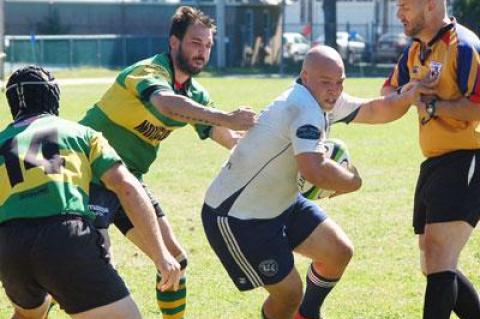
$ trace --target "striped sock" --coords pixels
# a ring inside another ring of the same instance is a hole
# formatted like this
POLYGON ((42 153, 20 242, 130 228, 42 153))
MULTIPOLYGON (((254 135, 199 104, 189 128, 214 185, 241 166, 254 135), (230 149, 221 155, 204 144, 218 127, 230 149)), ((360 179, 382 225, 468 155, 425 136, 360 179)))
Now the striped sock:
MULTIPOLYGON (((180 280, 179 290, 175 291, 171 290, 165 291, 160 291, 157 287, 156 292, 156 296, 158 305, 162 313, 164 319, 184 319, 186 310, 186 277, 182 277, 180 280)), ((161 278, 157 274, 157 283, 159 283, 161 278)))
POLYGON ((300 306, 299 311, 300 318, 319 319, 320 317, 320 309, 325 299, 329 293, 333 288, 339 279, 328 279, 324 278, 317 273, 313 267, 313 264, 311 264, 307 273, 306 279, 307 285, 304 297, 300 306))
POLYGON ((170 290, 162 291, 158 288, 158 284, 161 280, 161 276, 157 273, 156 297, 159 308, 161 310, 163 319, 184 319, 186 311, 186 297, 187 293, 186 284, 186 276, 185 272, 187 264, 187 260, 185 256, 181 255, 176 257, 177 261, 179 261, 181 268, 183 271, 183 275, 180 280, 179 289, 176 291, 170 290))

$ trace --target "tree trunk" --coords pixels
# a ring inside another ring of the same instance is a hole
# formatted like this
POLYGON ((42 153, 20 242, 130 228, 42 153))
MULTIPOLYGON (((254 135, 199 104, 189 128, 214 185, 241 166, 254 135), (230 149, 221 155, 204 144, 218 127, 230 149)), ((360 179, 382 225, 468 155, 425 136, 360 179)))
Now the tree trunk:
POLYGON ((324 20, 325 45, 327 45, 337 49, 336 38, 337 21, 336 12, 336 0, 323 0, 323 4, 324 20))

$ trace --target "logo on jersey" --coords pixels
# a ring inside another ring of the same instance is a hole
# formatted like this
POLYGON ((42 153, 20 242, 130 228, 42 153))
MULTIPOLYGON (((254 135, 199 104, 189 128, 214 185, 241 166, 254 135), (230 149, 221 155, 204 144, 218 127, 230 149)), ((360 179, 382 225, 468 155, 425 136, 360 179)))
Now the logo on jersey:
POLYGON ((297 129, 296 134, 297 137, 303 139, 317 140, 321 137, 321 133, 319 129, 316 127, 312 125, 307 124, 302 126, 297 129))
POLYGON ((264 275, 268 277, 272 277, 276 275, 278 272, 279 268, 278 264, 275 260, 271 259, 269 259, 261 262, 258 267, 259 271, 264 275))
POLYGON ((134 129, 148 139, 151 140, 161 141, 167 137, 172 131, 167 129, 164 127, 160 126, 156 126, 145 119, 143 122, 134 128, 134 129))
POLYGON ((429 75, 430 79, 438 79, 438 78, 440 75, 442 68, 442 63, 434 61, 431 61, 430 64, 430 70, 429 75))

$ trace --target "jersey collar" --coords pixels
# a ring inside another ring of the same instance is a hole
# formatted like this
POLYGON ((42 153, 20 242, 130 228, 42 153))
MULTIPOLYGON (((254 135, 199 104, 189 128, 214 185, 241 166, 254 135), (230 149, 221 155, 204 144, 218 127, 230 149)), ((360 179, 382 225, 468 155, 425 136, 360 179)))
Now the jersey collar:
POLYGON ((450 23, 442 27, 430 41, 425 45, 421 40, 417 38, 413 38, 413 41, 418 42, 420 46, 419 58, 422 65, 425 63, 432 51, 432 49, 433 45, 441 39, 442 39, 445 34, 455 27, 456 23, 456 19, 453 17, 450 18, 451 22, 450 23))

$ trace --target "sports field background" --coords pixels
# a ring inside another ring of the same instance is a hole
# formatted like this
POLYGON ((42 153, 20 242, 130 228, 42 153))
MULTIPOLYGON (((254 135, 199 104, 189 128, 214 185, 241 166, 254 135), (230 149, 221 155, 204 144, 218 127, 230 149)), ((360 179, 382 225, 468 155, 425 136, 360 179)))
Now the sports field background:
MULTIPOLYGON (((333 127, 331 136, 343 139, 347 143, 354 163, 363 177, 363 188, 358 192, 318 202, 347 233, 355 245, 355 255, 342 280, 332 292, 324 306, 325 319, 372 319, 421 318, 425 281, 419 270, 417 243, 411 228, 411 216, 413 192, 419 164, 422 160, 417 141, 418 135, 415 109, 412 109, 403 119, 387 125, 375 126, 338 124, 333 127)), ((211 141, 200 141, 190 127, 175 132, 162 144, 158 159, 145 179, 158 197, 177 234, 189 253, 188 289, 188 319, 241 319, 260 318, 259 309, 266 294, 260 289, 247 293, 238 292, 208 245, 200 222, 200 211, 205 190, 229 153, 211 141)), ((220 108, 226 110, 241 105, 249 105, 259 110, 291 84, 292 78, 267 78, 207 77, 200 79, 220 108)), ((155 303, 154 286, 155 271, 152 263, 137 250, 112 226, 111 231, 117 268, 126 281, 145 318, 162 318, 155 303)), ((77 121, 109 86, 103 85, 66 86, 62 88, 61 116, 77 121)), ((461 258, 460 267, 480 288, 480 236, 477 228, 461 258)), ((347 79, 345 89, 350 94, 367 97, 377 95, 383 79, 347 79)), ((0 102, 0 124, 2 128, 10 122, 10 115, 3 96, 0 102)), ((11 309, 2 289, 0 295, 0 318, 9 318, 11 309)), ((297 256, 296 262, 303 276, 308 265, 307 260, 297 256)), ((57 307, 50 318, 68 318, 57 307)), ((64 77, 74 77, 76 73, 63 73, 64 77)))

